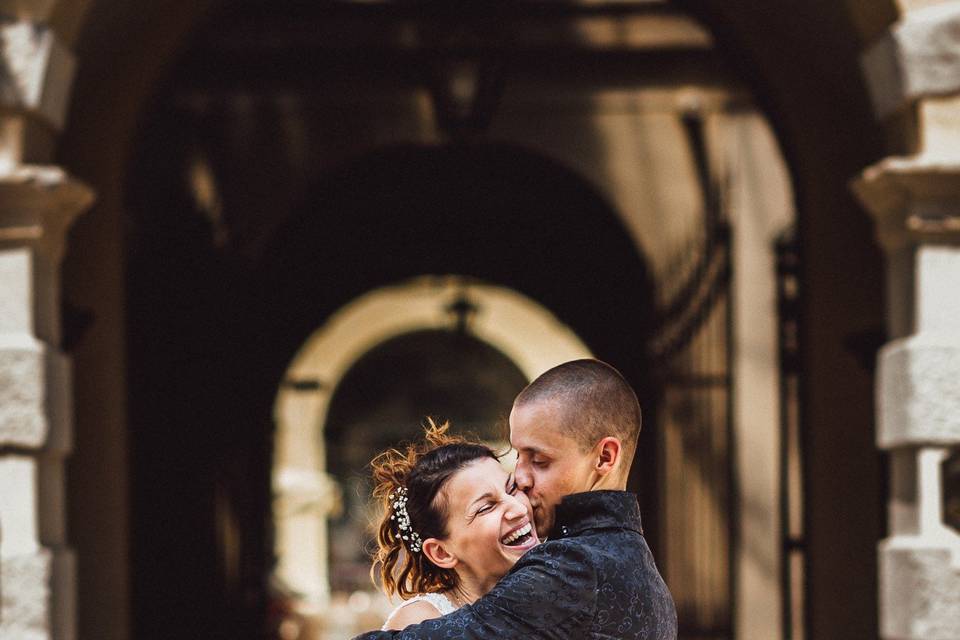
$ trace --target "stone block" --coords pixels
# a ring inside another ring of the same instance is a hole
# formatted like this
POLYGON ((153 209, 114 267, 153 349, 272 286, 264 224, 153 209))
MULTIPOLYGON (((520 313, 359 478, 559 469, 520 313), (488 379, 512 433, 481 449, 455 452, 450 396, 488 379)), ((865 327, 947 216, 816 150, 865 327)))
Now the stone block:
POLYGON ((26 335, 0 335, 0 445, 44 450, 65 454, 72 448, 72 415, 70 407, 71 372, 69 358, 26 335))
POLYGON ((937 546, 937 541, 918 537, 901 536, 889 539, 880 545, 879 562, 881 637, 890 640, 956 640, 960 635, 960 548, 960 537, 954 545, 937 546))
POLYGON ((946 336, 941 339, 927 335, 919 335, 889 343, 880 351, 877 391, 878 421, 877 437, 880 448, 928 445, 954 446, 960 443, 960 347, 958 343, 946 336))
POLYGON ((960 91, 960 6, 954 2, 945 2, 938 5, 927 7, 910 12, 887 33, 864 52, 861 63, 873 101, 875 110, 879 117, 885 118, 912 102, 929 95, 947 95, 960 91))
POLYGON ((30 111, 37 114, 57 129, 63 129, 70 90, 75 69, 75 60, 71 52, 58 42, 52 30, 40 24, 25 20, 7 20, 0 22, 0 58, 6 71, 0 79, 0 102, 5 108, 30 111))
POLYGON ((39 448, 45 443, 48 431, 48 421, 44 404, 46 376, 44 350, 42 344, 25 336, 9 336, 0 336, 0 445, 33 448, 39 448))
POLYGON ((50 592, 51 554, 45 550, 40 550, 36 553, 28 555, 3 557, 0 561, 0 638, 14 640, 50 640, 50 592))
MULTIPOLYGON (((76 555, 65 544, 63 521, 65 510, 62 498, 48 496, 57 487, 43 487, 44 467, 63 473, 60 458, 48 456, 0 455, 0 596, 2 603, 0 614, 0 640, 11 638, 55 638, 59 640, 75 640, 76 623, 76 555)), ((56 477, 45 484, 59 484, 56 477)))

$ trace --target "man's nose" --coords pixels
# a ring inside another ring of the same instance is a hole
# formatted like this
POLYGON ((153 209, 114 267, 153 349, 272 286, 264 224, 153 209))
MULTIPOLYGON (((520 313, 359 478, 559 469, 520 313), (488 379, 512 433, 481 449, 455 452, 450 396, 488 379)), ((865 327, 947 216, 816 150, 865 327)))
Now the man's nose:
POLYGON ((533 478, 530 472, 528 465, 518 460, 515 470, 515 481, 519 489, 526 492, 533 486, 533 478))

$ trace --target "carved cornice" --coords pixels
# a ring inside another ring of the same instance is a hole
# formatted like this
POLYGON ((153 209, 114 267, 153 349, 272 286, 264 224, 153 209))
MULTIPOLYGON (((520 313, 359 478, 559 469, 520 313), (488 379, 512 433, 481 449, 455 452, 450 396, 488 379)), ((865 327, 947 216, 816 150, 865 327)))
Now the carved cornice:
POLYGON ((960 244, 960 160, 935 159, 916 156, 907 158, 897 157, 888 158, 868 168, 852 184, 853 191, 876 220, 878 239, 889 252, 911 244, 931 243, 946 244, 960 244))
POLYGON ((76 217, 94 202, 94 191, 82 182, 71 177, 60 167, 25 165, 0 174, 0 246, 31 244, 49 250, 55 258, 60 258, 66 230, 76 217))

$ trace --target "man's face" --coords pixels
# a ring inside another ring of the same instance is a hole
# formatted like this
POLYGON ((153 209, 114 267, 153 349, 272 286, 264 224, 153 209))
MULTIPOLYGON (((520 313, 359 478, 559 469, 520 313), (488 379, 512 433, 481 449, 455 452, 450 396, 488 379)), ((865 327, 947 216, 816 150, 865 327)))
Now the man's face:
POLYGON ((577 441, 565 435, 562 426, 563 413, 562 408, 543 400, 513 407, 510 417, 510 438, 512 446, 518 451, 516 471, 516 481, 519 488, 526 493, 533 508, 534 520, 538 534, 542 540, 548 535, 555 522, 555 508, 565 495, 591 490, 593 482, 593 451, 584 452, 577 441))

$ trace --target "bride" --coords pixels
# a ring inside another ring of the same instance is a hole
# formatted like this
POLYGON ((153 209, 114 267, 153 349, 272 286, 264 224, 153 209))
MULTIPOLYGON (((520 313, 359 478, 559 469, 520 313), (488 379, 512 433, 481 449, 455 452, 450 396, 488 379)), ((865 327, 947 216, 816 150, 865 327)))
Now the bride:
POLYGON ((448 433, 448 423, 438 426, 430 420, 423 443, 409 446, 404 452, 392 449, 380 454, 371 462, 375 482, 374 497, 380 499, 384 510, 378 529, 378 545, 371 572, 389 598, 395 594, 405 601, 389 615, 382 628, 395 630, 449 613, 487 593, 524 553, 539 543, 533 523, 531 505, 489 447, 448 433))

